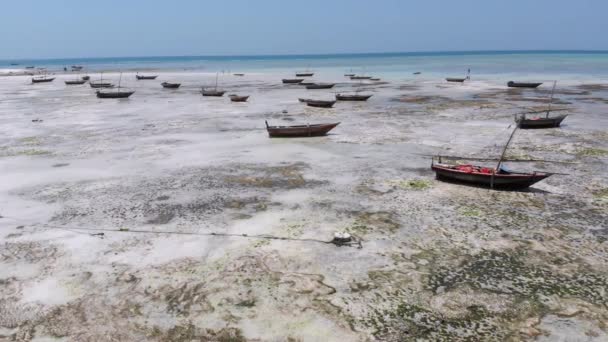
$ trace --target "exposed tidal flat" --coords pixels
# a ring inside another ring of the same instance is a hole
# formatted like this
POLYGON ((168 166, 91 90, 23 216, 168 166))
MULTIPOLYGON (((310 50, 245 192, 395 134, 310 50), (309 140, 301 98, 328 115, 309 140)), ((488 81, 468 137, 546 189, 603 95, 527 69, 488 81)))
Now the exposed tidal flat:
MULTIPOLYGON (((231 103, 228 98, 201 97, 200 86, 215 84, 215 73, 159 71, 157 81, 135 81, 134 73, 123 73, 121 84, 137 91, 128 100, 98 99, 88 85, 67 87, 63 81, 74 76, 59 74, 53 83, 32 85, 28 76, 0 77, 0 337, 7 340, 124 341, 400 341, 417 340, 440 341, 476 340, 601 341, 608 339, 608 84, 592 77, 559 80, 552 106, 570 114, 559 129, 518 130, 507 154, 510 159, 532 159, 536 162, 505 164, 512 169, 559 172, 526 191, 498 191, 436 181, 430 169, 430 154, 497 158, 513 127, 513 113, 546 107, 551 85, 548 81, 536 90, 506 88, 504 80, 478 79, 455 85, 433 76, 392 75, 377 82, 347 80, 338 72, 318 72, 314 80, 339 83, 331 90, 308 90, 279 82, 287 73, 254 71, 241 77, 220 73, 219 86, 229 93, 252 95, 248 103, 231 103), (341 121, 327 137, 269 140, 263 122, 283 125, 341 121), (326 99, 360 87, 374 96, 367 102, 339 102, 331 109, 310 108, 297 101, 299 97, 326 99), (361 239, 361 247, 327 244, 335 231, 347 231, 361 239), (178 90, 162 89, 161 81, 182 82, 178 90)), ((105 73, 103 77, 118 83, 119 73, 105 73)))

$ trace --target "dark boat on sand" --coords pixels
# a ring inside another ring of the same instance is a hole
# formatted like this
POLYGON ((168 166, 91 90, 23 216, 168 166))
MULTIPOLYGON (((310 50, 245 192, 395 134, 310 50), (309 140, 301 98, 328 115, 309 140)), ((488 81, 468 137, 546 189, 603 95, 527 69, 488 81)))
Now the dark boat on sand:
POLYGON ((63 82, 67 85, 81 85, 87 82, 86 81, 86 80, 81 79, 77 79, 75 80, 66 80, 63 82))
POLYGON ((504 148, 495 168, 490 168, 481 166, 466 164, 443 164, 440 156, 437 164, 434 157, 432 160, 431 168, 436 174, 436 178, 440 180, 471 184, 486 187, 501 189, 519 189, 526 188, 552 175, 552 173, 538 172, 517 172, 505 170, 501 165, 504 159, 508 146, 512 139, 518 127, 516 127, 511 134, 504 148))
POLYGON ((372 76, 358 76, 354 75, 349 77, 351 78, 349 79, 354 80, 368 80, 372 78, 372 76))
POLYGON ((136 74, 136 79, 139 80, 153 80, 157 78, 159 76, 157 75, 140 75, 136 74))
POLYGON ((332 101, 326 100, 316 100, 308 99, 304 102, 309 106, 313 107, 326 108, 331 108, 337 102, 334 100, 330 100, 332 101))
POLYGON ((339 124, 339 122, 335 123, 321 124, 304 125, 284 126, 269 126, 266 120, 266 127, 270 138, 271 137, 304 137, 323 136, 325 135, 339 124))
POLYGON ((420 75, 422 73, 420 72, 415 72, 412 74, 416 75, 420 75))
POLYGON ((181 85, 181 83, 174 83, 166 82, 162 82, 161 84, 163 88, 172 89, 176 89, 180 87, 181 85))
POLYGON ((370 81, 379 81, 382 79, 378 78, 370 78, 370 81))
POLYGON ((313 83, 315 84, 306 85, 306 89, 330 89, 334 87, 336 85, 333 83, 313 83))
POLYGON ((562 121, 568 116, 567 114, 550 117, 539 117, 527 118, 525 113, 515 117, 515 121, 520 129, 524 129, 547 128, 552 128, 559 127, 562 121))
POLYGON ((511 189, 526 188, 552 175, 551 173, 536 172, 530 173, 524 173, 507 171, 501 168, 496 171, 495 169, 472 165, 454 165, 438 163, 433 163, 431 167, 436 174, 436 178, 440 180, 467 183, 493 188, 500 188, 511 189))
POLYGON ((243 76, 246 74, 242 73, 235 73, 232 75, 237 76, 243 76))
POLYGON ((465 78, 446 78, 446 81, 449 82, 457 82, 462 83, 467 79, 465 78))
POLYGON ((352 77, 356 75, 353 73, 348 73, 343 75, 346 77, 352 77))
POLYGON ((34 77, 30 80, 32 80, 32 83, 43 83, 52 82, 55 78, 53 77, 41 76, 39 77, 34 77))
POLYGON ((115 86, 110 82, 106 82, 102 80, 98 80, 100 81, 93 81, 89 82, 90 87, 93 88, 112 88, 115 86))
POLYGON ((88 81, 89 79, 90 81, 90 76, 86 75, 84 76, 82 76, 82 80, 88 81))
POLYGON ((350 95, 344 94, 336 94, 336 100, 341 101, 366 101, 374 95, 364 95, 354 94, 350 95))
POLYGON ((315 74, 311 72, 301 72, 299 73, 295 73, 296 77, 311 77, 315 74))
POLYGON ((298 83, 298 85, 305 86, 316 84, 316 82, 303 82, 305 81, 298 83))
POLYGON ((232 94, 228 96, 232 102, 246 102, 248 100, 249 96, 241 96, 234 94, 232 94))
POLYGON ((314 101, 313 99, 299 98, 299 100, 298 98, 299 102, 303 103, 307 103, 309 101, 314 101))
POLYGON ((225 91, 216 89, 209 89, 203 88, 201 92, 203 96, 220 97, 222 97, 225 93, 225 91))
POLYGON ((507 84, 508 87, 517 88, 536 88, 544 83, 541 82, 539 83, 527 82, 519 82, 509 81, 507 84))
POLYGON ((294 79, 282 79, 282 83, 287 84, 296 84, 300 83, 305 80, 301 78, 298 78, 294 79))
POLYGON ((96 91, 96 94, 98 98, 115 98, 113 99, 120 98, 127 98, 131 96, 135 91, 128 91, 120 90, 120 88, 119 88, 115 90, 100 90, 96 91))

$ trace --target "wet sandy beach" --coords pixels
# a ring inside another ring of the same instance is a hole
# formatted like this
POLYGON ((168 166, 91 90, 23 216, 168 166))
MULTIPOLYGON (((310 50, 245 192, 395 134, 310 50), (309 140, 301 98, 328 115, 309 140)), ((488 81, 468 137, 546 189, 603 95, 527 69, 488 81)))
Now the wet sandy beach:
MULTIPOLYGON (((136 81, 133 73, 122 74, 122 84, 137 91, 128 100, 98 99, 89 85, 67 86, 62 82, 73 77, 59 74, 53 83, 31 85, 29 76, 0 77, 0 339, 23 341, 263 341, 480 340, 608 340, 608 85, 600 82, 560 81, 556 89, 553 108, 566 108, 569 115, 559 129, 518 130, 508 152, 508 158, 556 161, 505 164, 511 169, 559 172, 526 191, 497 191, 436 181, 430 167, 432 154, 497 158, 512 129, 514 113, 546 106, 551 87, 548 82, 535 90, 509 90, 504 83, 476 80, 460 85, 429 77, 406 77, 359 84, 337 74, 319 74, 314 80, 339 83, 332 90, 306 90, 301 86, 280 84, 284 74, 256 73, 243 76, 221 75, 219 86, 229 93, 252 95, 248 103, 231 103, 227 96, 220 98, 201 97, 200 85, 214 85, 215 73, 159 72, 158 80, 136 81), (263 120, 276 125, 341 122, 327 137, 269 140, 263 120), (310 108, 297 101, 299 97, 331 99, 335 93, 359 88, 374 96, 367 102, 339 102, 331 109, 310 108), (327 244, 336 231, 347 231, 361 240, 361 247, 327 244), (162 89, 161 81, 182 82, 178 90, 162 89)), ((103 75, 117 83, 117 72, 103 75)))

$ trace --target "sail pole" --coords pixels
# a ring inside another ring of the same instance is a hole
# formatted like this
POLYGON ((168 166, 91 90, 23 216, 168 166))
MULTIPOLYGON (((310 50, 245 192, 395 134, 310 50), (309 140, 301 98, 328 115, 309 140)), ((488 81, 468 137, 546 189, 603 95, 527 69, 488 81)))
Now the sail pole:
POLYGON ((506 154, 507 149, 518 127, 518 125, 516 125, 509 138, 506 144, 505 145, 499 160, 497 165, 496 167, 496 171, 498 172, 500 168, 502 161, 503 161, 506 154))
POLYGON ((548 109, 546 113, 546 118, 548 118, 552 103, 554 95, 555 88, 556 86, 556 82, 558 81, 554 81, 553 87, 552 88, 551 95, 549 101, 548 109))

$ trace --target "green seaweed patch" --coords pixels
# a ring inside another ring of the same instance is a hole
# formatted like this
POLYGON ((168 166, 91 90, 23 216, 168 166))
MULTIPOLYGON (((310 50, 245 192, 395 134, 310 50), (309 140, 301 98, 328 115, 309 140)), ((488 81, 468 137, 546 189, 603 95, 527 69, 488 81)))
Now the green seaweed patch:
POLYGON ((382 211, 377 212, 364 212, 359 214, 353 223, 353 224, 346 228, 345 230, 351 233, 354 233, 358 235, 364 235, 373 231, 382 232, 394 233, 400 228, 400 224, 396 220, 393 213, 382 211))
POLYGON ((508 331, 498 326, 498 318, 481 306, 473 305, 467 307, 467 313, 461 317, 449 318, 414 304, 402 302, 393 308, 381 311, 376 309, 369 314, 363 321, 365 325, 373 329, 373 335, 380 340, 408 340, 455 341, 502 340, 508 336, 508 331))
POLYGON ((27 145, 39 145, 40 143, 39 139, 37 137, 33 136, 31 137, 25 137, 20 139, 19 141, 27 145))
POLYGON ((472 206, 462 206, 458 208, 458 210, 459 214, 463 216, 470 217, 481 217, 483 213, 479 208, 472 206))
POLYGON ((438 293, 450 290, 462 285, 468 285, 476 289, 526 298, 538 298, 544 296, 557 296, 567 298, 578 298, 597 305, 608 305, 608 293, 605 288, 608 283, 608 277, 592 273, 578 272, 573 275, 558 274, 549 269, 534 265, 529 265, 524 262, 528 253, 524 251, 509 253, 493 251, 485 251, 477 255, 472 256, 459 267, 438 267, 429 278, 428 285, 433 292, 438 293))
POLYGON ((577 150, 576 154, 580 156, 587 157, 599 157, 603 156, 608 155, 608 150, 599 148, 581 148, 577 150))
POLYGON ((414 178, 416 179, 398 180, 393 180, 388 182, 388 184, 396 188, 408 190, 424 190, 429 188, 432 186, 432 182, 428 179, 424 179, 414 178))

